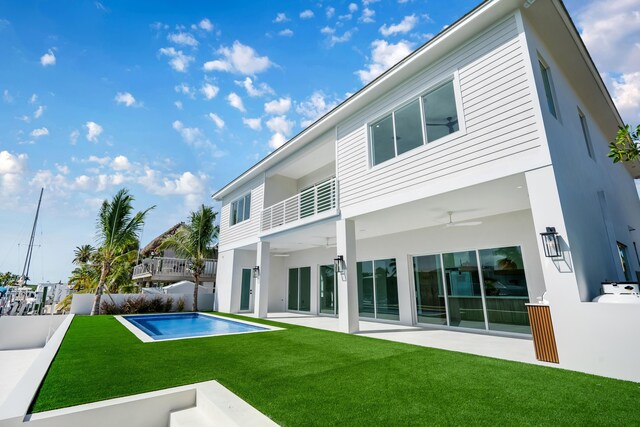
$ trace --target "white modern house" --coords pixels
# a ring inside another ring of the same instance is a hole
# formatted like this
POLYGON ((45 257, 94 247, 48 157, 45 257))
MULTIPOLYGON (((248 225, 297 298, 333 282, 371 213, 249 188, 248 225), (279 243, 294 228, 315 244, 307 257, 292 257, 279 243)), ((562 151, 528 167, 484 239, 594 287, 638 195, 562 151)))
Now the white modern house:
POLYGON ((287 311, 338 317, 341 331, 358 332, 360 319, 482 333, 527 336, 532 333, 526 304, 548 301, 560 363, 569 368, 619 377, 624 363, 640 354, 640 305, 592 303, 604 280, 637 281, 640 264, 636 243, 640 238, 640 204, 633 178, 640 175, 639 164, 614 165, 607 157, 608 143, 622 121, 605 86, 562 2, 558 0, 487 0, 213 195, 222 203, 217 281, 219 311, 234 313, 251 312, 263 318, 270 312, 287 311))

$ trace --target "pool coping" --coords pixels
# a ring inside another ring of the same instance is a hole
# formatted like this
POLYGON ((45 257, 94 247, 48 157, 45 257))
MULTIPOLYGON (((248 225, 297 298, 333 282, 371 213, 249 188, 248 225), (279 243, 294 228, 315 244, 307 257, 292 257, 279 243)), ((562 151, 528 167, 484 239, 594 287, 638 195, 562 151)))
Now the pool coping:
POLYGON ((162 339, 158 340, 153 338, 144 331, 125 318, 128 316, 135 316, 182 315, 191 313, 189 312, 183 312, 181 313, 153 313, 122 315, 116 315, 113 317, 135 336, 144 343, 155 343, 179 340, 213 337, 234 335, 254 333, 270 332, 280 330, 286 330, 284 328, 228 317, 208 313, 198 312, 194 312, 196 314, 244 324, 262 328, 265 330, 259 330, 218 334, 203 335, 162 339))

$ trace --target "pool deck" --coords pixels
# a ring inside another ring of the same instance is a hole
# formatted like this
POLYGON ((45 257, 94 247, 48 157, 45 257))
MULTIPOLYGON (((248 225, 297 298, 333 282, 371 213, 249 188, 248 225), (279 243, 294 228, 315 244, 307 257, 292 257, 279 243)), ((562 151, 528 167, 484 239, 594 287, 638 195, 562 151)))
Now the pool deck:
MULTIPOLYGON (((365 321, 361 320, 358 335, 416 345, 466 353, 495 358, 539 365, 555 367, 560 367, 556 364, 538 361, 535 356, 534 346, 531 338, 520 338, 454 331, 433 328, 410 326, 387 323, 365 321)), ((339 332, 339 327, 338 319, 334 317, 307 315, 295 313, 285 312, 281 313, 268 313, 268 319, 284 323, 339 332)))

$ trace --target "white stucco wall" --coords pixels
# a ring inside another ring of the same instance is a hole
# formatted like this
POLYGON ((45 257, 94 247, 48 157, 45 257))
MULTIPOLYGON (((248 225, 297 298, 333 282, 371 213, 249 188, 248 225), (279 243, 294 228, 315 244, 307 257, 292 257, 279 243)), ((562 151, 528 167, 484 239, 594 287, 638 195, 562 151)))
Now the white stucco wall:
POLYGON ((0 317, 0 350, 12 350, 36 348, 44 347, 47 341, 66 318, 66 315, 44 315, 40 316, 6 316, 0 317))

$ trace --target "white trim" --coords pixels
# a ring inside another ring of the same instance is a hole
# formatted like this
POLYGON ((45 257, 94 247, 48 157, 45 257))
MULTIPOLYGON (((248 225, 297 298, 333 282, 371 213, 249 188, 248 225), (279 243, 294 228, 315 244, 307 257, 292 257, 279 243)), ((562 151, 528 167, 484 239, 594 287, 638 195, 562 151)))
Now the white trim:
POLYGON ((196 312, 197 315, 210 317, 239 323, 257 327, 264 328, 264 330, 227 333, 185 337, 162 339, 154 339, 142 330, 126 319, 127 316, 165 316, 189 314, 189 312, 184 313, 156 313, 146 314, 118 315, 113 317, 144 343, 150 343, 171 341, 188 339, 192 339, 212 337, 252 333, 269 332, 279 330, 284 330, 284 328, 277 327, 253 322, 229 317, 215 315, 207 313, 196 312))

